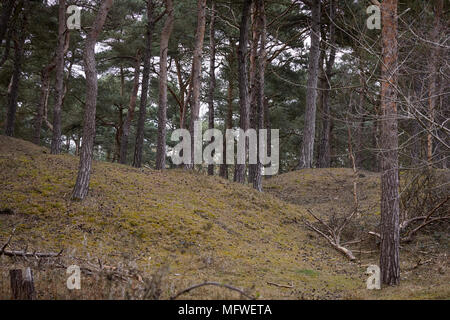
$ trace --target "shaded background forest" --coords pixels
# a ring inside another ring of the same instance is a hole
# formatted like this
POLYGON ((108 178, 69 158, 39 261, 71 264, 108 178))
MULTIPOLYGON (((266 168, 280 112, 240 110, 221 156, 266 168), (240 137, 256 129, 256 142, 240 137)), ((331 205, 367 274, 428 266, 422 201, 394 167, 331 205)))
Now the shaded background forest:
MULTIPOLYGON (((377 121, 379 113, 380 29, 368 30, 366 25, 368 1, 337 1, 335 31, 336 60, 328 79, 325 72, 331 49, 330 39, 329 0, 322 4, 320 30, 321 34, 319 88, 330 86, 330 90, 318 90, 314 166, 329 166, 319 162, 325 119, 330 118, 330 167, 350 167, 349 140, 358 168, 378 171, 379 125, 377 121), (323 97, 326 91, 328 102, 329 114, 323 109, 323 97)), ((422 1, 399 2, 400 21, 399 56, 399 159, 401 168, 419 168, 431 162, 436 168, 448 167, 448 41, 447 8, 443 8, 442 19, 437 27, 434 2, 422 1), (436 101, 431 116, 430 111, 430 91, 436 101), (436 88, 431 92, 430 83, 435 76, 436 88), (430 74, 430 68, 435 68, 436 72, 430 74), (428 146, 431 138, 431 154, 428 146)), ((280 172, 286 172, 297 167, 304 122, 309 46, 310 13, 307 1, 279 1, 266 1, 268 62, 265 77, 266 127, 280 129, 280 172)), ((37 109, 44 93, 45 104, 39 143, 51 146, 53 109, 55 101, 54 68, 44 80, 43 74, 54 56, 58 38, 58 4, 54 1, 31 1, 27 13, 17 9, 24 1, 14 1, 16 5, 1 47, 2 65, 0 71, 1 104, 6 107, 17 51, 13 45, 24 40, 23 55, 17 99, 17 113, 14 136, 31 141, 35 138, 37 109), (43 92, 43 81, 47 81, 48 93, 43 92)), ((137 55, 145 51, 146 5, 144 1, 123 1, 117 0, 111 10, 96 47, 99 81, 94 158, 107 161, 118 161, 123 128, 132 95, 137 55)), ((214 94, 214 119, 216 128, 224 128, 230 118, 232 127, 239 127, 239 102, 236 48, 239 36, 239 26, 242 3, 238 1, 215 1, 216 84, 214 94)), ((185 106, 189 120, 189 84, 197 19, 197 1, 174 1, 174 27, 169 43, 168 59, 169 69, 168 75, 167 144, 173 146, 170 136, 171 131, 180 127, 180 111, 185 106)), ((82 58, 85 38, 97 6, 95 1, 75 1, 81 8, 81 30, 71 30, 64 61, 64 89, 62 113, 62 151, 74 154, 79 153, 85 97, 85 83, 82 58)), ((155 162, 157 131, 158 70, 160 36, 164 21, 164 4, 154 0, 154 25, 150 71, 150 87, 146 105, 147 113, 144 129, 143 163, 153 168, 155 162)), ((209 29, 211 6, 208 2, 203 58, 200 114, 207 128, 210 45, 209 29)), ((136 111, 131 122, 126 162, 132 164, 141 93, 139 88, 136 111)), ((0 108, 1 123, 4 127, 7 108, 0 108)), ((2 1, 2 13, 7 2, 2 1)))

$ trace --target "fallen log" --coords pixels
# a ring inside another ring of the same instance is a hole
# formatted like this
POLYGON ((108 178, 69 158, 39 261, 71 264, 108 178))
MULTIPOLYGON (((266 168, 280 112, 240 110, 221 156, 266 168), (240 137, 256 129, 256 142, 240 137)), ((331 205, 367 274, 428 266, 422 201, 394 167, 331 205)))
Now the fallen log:
POLYGON ((251 300, 255 300, 256 298, 252 296, 249 295, 242 290, 238 288, 236 288, 226 284, 222 284, 217 282, 205 282, 203 283, 194 285, 185 289, 170 297, 170 300, 173 300, 182 295, 194 289, 204 286, 216 286, 225 288, 234 291, 238 292, 242 295, 246 297, 251 300))
POLYGON ((24 250, 20 251, 16 250, 3 250, 2 253, 3 255, 13 257, 25 257, 46 258, 53 258, 60 257, 63 252, 63 248, 59 253, 49 252, 48 253, 42 252, 27 252, 24 250))

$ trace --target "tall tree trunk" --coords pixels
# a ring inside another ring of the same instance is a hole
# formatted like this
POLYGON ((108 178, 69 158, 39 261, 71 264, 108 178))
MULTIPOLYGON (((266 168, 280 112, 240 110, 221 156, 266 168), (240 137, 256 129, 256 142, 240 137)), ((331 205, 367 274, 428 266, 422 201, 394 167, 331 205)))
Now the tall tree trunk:
MULTIPOLYGON (((431 49, 431 53, 429 57, 429 73, 428 102, 428 116, 430 120, 429 123, 427 138, 427 161, 430 168, 433 166, 433 132, 436 132, 434 123, 435 119, 435 114, 436 104, 438 100, 437 97, 438 90, 436 90, 436 86, 438 75, 438 67, 440 51, 441 51, 439 45, 433 45, 431 49)), ((443 9, 443 0, 434 0, 434 25, 430 37, 432 42, 439 43, 439 40, 441 28, 441 17, 443 9)))
POLYGON ((81 148, 79 169, 77 178, 72 195, 72 199, 77 199, 81 200, 85 198, 88 193, 91 172, 95 135, 96 105, 97 101, 98 85, 96 65, 95 54, 95 46, 99 35, 105 22, 107 15, 113 4, 113 0, 104 0, 101 4, 100 8, 97 14, 92 28, 87 36, 84 52, 84 62, 86 77, 86 94, 85 109, 83 131, 82 148, 81 148))
POLYGON ((41 78, 40 80, 41 84, 40 93, 40 97, 39 102, 37 106, 37 112, 34 121, 34 132, 33 141, 36 145, 40 145, 40 137, 44 112, 45 107, 49 89, 49 81, 50 73, 55 67, 54 59, 50 64, 44 67, 41 72, 41 78))
POLYGON ((336 54, 335 39, 335 21, 336 5, 335 0, 331 0, 330 5, 330 11, 329 15, 330 17, 329 36, 330 54, 326 62, 325 78, 324 85, 325 83, 324 90, 322 93, 322 129, 321 142, 319 148, 319 156, 318 163, 320 168, 329 168, 331 164, 330 147, 330 139, 331 123, 330 116, 331 110, 329 102, 329 97, 331 86, 331 82, 332 72, 336 54))
POLYGON ((199 120, 200 102, 201 71, 204 37, 205 33, 206 15, 206 0, 197 0, 197 27, 196 32, 192 66, 192 97, 191 114, 190 123, 191 145, 191 163, 185 167, 194 168, 195 140, 194 137, 194 122, 199 120))
POLYGON ((300 160, 298 167, 299 169, 304 168, 312 168, 313 163, 315 132, 316 110, 317 87, 318 79, 319 60, 320 52, 319 48, 320 44, 320 24, 321 2, 322 1, 318 0, 312 2, 311 21, 311 44, 309 56, 308 77, 307 83, 306 106, 304 121, 303 140, 301 149, 300 160))
MULTIPOLYGON (((257 26, 260 30, 260 41, 258 53, 257 77, 256 78, 258 92, 257 93, 257 105, 255 119, 256 117, 256 126, 259 131, 264 128, 265 93, 265 77, 266 55, 266 17, 265 13, 264 0, 256 0, 257 21, 258 20, 257 26)), ((261 143, 258 133, 258 146, 257 165, 256 163, 253 179, 253 187, 260 192, 262 191, 262 164, 260 160, 259 153, 261 143)))
POLYGON ((397 0, 383 0, 381 5, 382 21, 382 56, 381 105, 382 116, 381 121, 381 167, 382 171, 381 182, 381 250, 380 259, 381 277, 382 283, 390 285, 398 285, 400 280, 399 255, 399 197, 398 158, 397 106, 396 103, 397 98, 396 89, 397 80, 398 48, 397 35, 398 29, 397 4, 397 0))
MULTIPOLYGON (((247 63, 247 57, 249 37, 250 11, 252 0, 244 0, 241 19, 238 52, 238 75, 240 114, 240 129, 247 131, 249 127, 249 91, 248 86, 247 63)), ((234 181, 241 183, 245 183, 245 157, 244 159, 240 159, 240 161, 244 160, 244 164, 237 163, 235 167, 234 181)), ((247 143, 245 143, 245 147, 244 158, 248 150, 247 143)))
POLYGON ((269 102, 267 98, 267 96, 264 100, 264 126, 267 131, 267 143, 266 141, 267 149, 267 154, 270 158, 271 152, 271 126, 270 115, 269 102))
MULTIPOLYGON (((216 53, 215 36, 215 3, 213 0, 211 6, 210 31, 210 75, 210 82, 208 95, 209 113, 209 118, 208 129, 214 129, 214 93, 216 85, 215 70, 215 57, 216 53)), ((214 165, 210 164, 208 167, 208 175, 214 175, 214 165)), ((214 137, 212 137, 211 142, 214 142, 214 137)))
POLYGON ((127 116, 123 125, 122 130, 120 150, 120 156, 119 160, 121 164, 126 164, 128 147, 128 141, 129 133, 131 125, 131 122, 133 118, 136 104, 139 85, 140 70, 141 58, 140 50, 137 51, 136 58, 136 62, 134 72, 134 79, 132 91, 131 93, 129 107, 127 112, 127 116))
POLYGON ((56 52, 56 63, 55 86, 55 102, 53 110, 53 132, 51 144, 51 154, 59 154, 61 147, 61 111, 64 92, 64 54, 65 40, 66 20, 65 16, 66 8, 65 0, 59 0, 58 19, 58 40, 56 52))
MULTIPOLYGON (((258 81, 258 49, 259 41, 261 34, 261 26, 257 23, 259 23, 259 15, 257 1, 255 0, 252 4, 253 9, 251 15, 252 29, 252 37, 250 53, 249 78, 249 96, 250 101, 249 118, 249 127, 253 129, 257 129, 258 123, 258 96, 259 92, 258 81)), ((257 166, 257 164, 249 164, 248 169, 248 182, 253 183, 257 166)))
POLYGON ((360 91, 358 94, 358 108, 354 114, 356 118, 355 125, 355 149, 354 153, 355 163, 356 168, 361 168, 363 159, 363 155, 362 151, 363 147, 363 133, 365 117, 364 116, 364 109, 365 97, 367 93, 366 88, 366 82, 361 56, 359 59, 359 65, 360 73, 359 77, 360 83, 360 91))
POLYGON ((228 68, 227 79, 228 83, 227 94, 227 112, 224 121, 225 125, 223 139, 223 164, 220 165, 220 171, 219 175, 227 180, 229 178, 229 174, 228 170, 229 166, 226 162, 226 129, 232 129, 233 105, 233 94, 234 90, 233 73, 235 62, 235 49, 236 49, 234 44, 233 39, 230 39, 230 51, 227 56, 228 68))
POLYGON ((22 62, 24 50, 25 34, 25 30, 27 22, 27 16, 29 9, 29 0, 24 0, 23 4, 24 8, 21 15, 21 24, 19 28, 13 31, 14 43, 14 58, 13 71, 11 83, 10 87, 8 91, 7 102, 7 110, 5 130, 5 135, 10 136, 14 136, 14 132, 17 104, 20 77, 22 66, 22 62))
POLYGON ((174 19, 173 10, 173 4, 172 0, 165 0, 166 8, 168 15, 161 33, 160 48, 160 68, 159 91, 158 120, 158 138, 157 143, 156 166, 157 171, 165 169, 166 151, 166 138, 167 104, 167 65, 168 43, 172 32, 174 19))
POLYGON ((154 14, 154 9, 155 5, 153 0, 147 0, 147 18, 148 22, 146 28, 144 60, 143 75, 142 83, 141 88, 141 94, 139 114, 136 137, 135 150, 134 155, 133 166, 139 168, 142 166, 144 134, 146 115, 147 102, 148 96, 150 76, 151 58, 152 40, 154 28, 155 21, 154 14))

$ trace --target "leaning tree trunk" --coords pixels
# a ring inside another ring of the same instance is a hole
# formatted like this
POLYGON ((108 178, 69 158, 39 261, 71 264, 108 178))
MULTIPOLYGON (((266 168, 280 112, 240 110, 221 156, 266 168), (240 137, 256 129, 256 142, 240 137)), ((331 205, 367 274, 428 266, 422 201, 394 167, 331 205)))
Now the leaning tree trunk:
POLYGON ((320 24, 321 2, 322 1, 318 0, 312 2, 312 7, 311 16, 312 20, 311 31, 311 44, 309 58, 308 74, 306 100, 306 107, 304 120, 303 139, 299 163, 298 168, 311 168, 313 164, 314 145, 315 135, 316 107, 317 89, 320 49, 319 51, 320 42, 320 24))
POLYGON ((194 134, 195 122, 199 120, 200 102, 201 71, 204 37, 206 20, 206 0, 197 0, 197 27, 195 39, 195 44, 193 56, 192 69, 192 93, 191 114, 190 123, 191 145, 191 163, 185 167, 194 168, 195 143, 194 134))
POLYGON ((335 38, 335 27, 334 23, 336 8, 335 0, 332 0, 330 4, 330 15, 329 38, 330 54, 326 62, 325 78, 325 83, 324 90, 322 94, 322 112, 323 116, 322 125, 322 133, 321 142, 319 148, 319 156, 318 163, 320 168, 329 168, 331 164, 330 147, 331 120, 330 115, 331 110, 329 102, 329 97, 331 86, 332 71, 336 55, 335 38))
POLYGON ((399 258, 399 197, 398 158, 397 105, 396 106, 397 62, 398 53, 397 30, 397 0, 384 0, 381 5, 382 21, 382 57, 383 61, 382 68, 381 91, 381 109, 382 113, 381 124, 381 167, 382 171, 381 182, 381 250, 380 259, 381 277, 382 283, 390 285, 395 285, 399 284, 400 277, 399 258))
POLYGON ((61 147, 61 111, 64 92, 64 52, 65 42, 66 20, 65 15, 66 7, 65 0, 59 0, 58 19, 59 23, 58 28, 58 42, 56 52, 55 96, 55 102, 53 110, 53 132, 51 144, 51 154, 59 154, 61 147))
MULTIPOLYGON (((249 127, 249 93, 248 86, 247 63, 247 57, 249 37, 250 7, 251 9, 252 0, 244 0, 244 1, 240 26, 240 31, 238 51, 238 78, 239 92, 240 114, 240 129, 247 131, 249 127)), ((247 151, 247 143, 245 143, 244 159, 238 159, 238 162, 235 167, 234 181, 241 183, 245 183, 245 159, 247 151)), ((242 140, 242 137, 238 138, 242 140)))
POLYGON ((137 128, 135 148, 133 166, 138 168, 142 166, 143 148, 144 136, 144 132, 146 116, 146 111, 149 87, 150 75, 151 62, 151 58, 152 40, 155 21, 154 16, 154 8, 155 6, 153 0, 147 0, 147 17, 148 21, 146 29, 146 39, 144 57, 143 77, 142 81, 141 90, 141 96, 139 110, 139 116, 137 128))
POLYGON ((167 104, 167 59, 168 43, 172 32, 174 19, 173 10, 173 4, 172 0, 165 0, 166 8, 168 15, 161 33, 160 48, 160 68, 159 91, 158 121, 158 138, 157 143, 156 166, 157 171, 165 169, 166 149, 166 138, 167 104))
MULTIPOLYGON (((209 112, 209 118, 208 129, 214 129, 214 93, 216 84, 215 71, 215 58, 216 54, 215 35, 215 2, 213 1, 211 5, 210 31, 210 81, 208 96, 209 112)), ((210 164, 208 167, 208 175, 214 175, 214 165, 210 164)), ((214 137, 212 137, 211 142, 214 142, 214 137)))
POLYGON ((7 103, 7 112, 5 130, 5 135, 10 136, 14 136, 14 132, 17 104, 18 93, 20 77, 22 66, 22 62, 24 50, 25 34, 25 30, 27 22, 27 16, 29 8, 29 1, 25 0, 23 12, 22 11, 21 25, 18 30, 14 30, 13 33, 14 38, 16 38, 14 42, 14 62, 13 71, 10 89, 8 90, 7 103))
MULTIPOLYGON (((255 119, 256 117, 256 129, 260 130, 264 128, 265 91, 265 77, 266 55, 266 17, 265 13, 264 0, 256 0, 257 21, 257 27, 261 30, 260 35, 260 41, 257 62, 256 88, 258 89, 256 102, 257 104, 255 119)), ((253 176, 253 187, 260 192, 262 191, 262 164, 260 160, 259 150, 261 144, 259 134, 258 135, 258 149, 257 162, 253 176)))
POLYGON ((128 141, 129 133, 131 125, 131 122, 133 118, 136 104, 139 84, 141 57, 139 49, 136 56, 136 63, 134 71, 134 79, 132 91, 130 98, 130 101, 126 119, 123 125, 122 130, 120 149, 120 153, 119 162, 122 164, 126 164, 128 147, 128 141))
POLYGON ((95 55, 95 46, 99 35, 105 22, 107 15, 113 4, 113 0, 104 0, 98 12, 91 30, 87 36, 84 52, 84 61, 86 77, 86 96, 82 144, 79 168, 77 179, 72 195, 72 199, 77 199, 81 200, 85 198, 88 192, 91 172, 94 144, 95 134, 96 130, 95 126, 96 108, 98 88, 98 84, 95 55))

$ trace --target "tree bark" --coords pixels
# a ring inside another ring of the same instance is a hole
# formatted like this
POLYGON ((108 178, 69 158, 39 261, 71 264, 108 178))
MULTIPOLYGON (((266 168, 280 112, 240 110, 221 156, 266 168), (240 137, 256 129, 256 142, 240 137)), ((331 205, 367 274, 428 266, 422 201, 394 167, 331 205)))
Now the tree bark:
MULTIPOLYGON (((247 57, 249 37, 250 11, 252 0, 244 0, 241 19, 238 52, 238 75, 240 114, 240 129, 247 131, 249 127, 249 108, 250 110, 249 99, 248 79, 247 70, 247 57)), ((245 164, 236 164, 235 168, 234 177, 234 182, 245 183, 245 164)), ((245 150, 244 154, 246 155, 248 148, 245 142, 245 150)))
POLYGON ((155 21, 154 14, 154 9, 155 5, 153 0, 147 0, 147 19, 148 21, 146 29, 144 59, 143 76, 141 88, 141 94, 138 124, 137 128, 135 148, 133 166, 139 168, 142 166, 143 149, 144 136, 144 132, 146 116, 146 112, 150 77, 151 57, 152 41, 155 21))
POLYGON ((167 63, 168 45, 171 33, 172 33, 174 19, 173 10, 173 4, 172 0, 165 0, 166 8, 168 15, 161 33, 160 48, 160 68, 159 91, 158 121, 158 138, 157 143, 156 166, 156 170, 165 170, 166 150, 166 138, 167 104, 167 63))
POLYGON ((140 72, 141 56, 139 49, 136 55, 136 62, 134 70, 134 78, 132 91, 131 93, 129 107, 127 112, 127 116, 124 122, 122 129, 120 152, 119 162, 122 164, 126 164, 128 147, 128 141, 129 133, 131 125, 131 122, 133 118, 136 104, 139 85, 140 72))
MULTIPOLYGON (((264 4, 264 0, 256 0, 257 21, 257 26, 260 30, 260 42, 258 48, 257 64, 256 87, 258 91, 257 94, 257 102, 255 120, 256 128, 258 131, 264 128, 265 94, 265 77, 266 55, 266 17, 264 4)), ((258 133, 258 148, 257 163, 253 175, 253 187, 262 193, 262 164, 259 156, 260 142, 258 133)))
POLYGON ((400 280, 399 255, 399 197, 398 158, 397 106, 396 104, 397 96, 396 92, 397 76, 397 62, 398 53, 397 30, 398 26, 397 15, 397 0, 384 0, 381 5, 382 21, 382 58, 383 62, 382 66, 381 93, 381 109, 382 113, 381 117, 381 167, 382 171, 381 182, 381 250, 380 259, 381 277, 382 283, 390 285, 398 285, 400 280))
MULTIPOLYGON (((249 116, 249 127, 253 129, 257 129, 258 125, 258 96, 259 92, 258 71, 258 63, 259 59, 258 54, 258 47, 261 34, 261 27, 259 24, 259 18, 258 5, 256 0, 252 4, 251 23, 252 21, 252 37, 250 54, 249 63, 250 61, 249 70, 249 97, 250 101, 249 116)), ((249 164, 248 169, 248 182, 253 184, 255 173, 257 168, 257 164, 249 164)))
POLYGON ((196 32, 192 66, 192 95, 191 114, 190 123, 191 145, 191 163, 185 166, 189 168, 194 168, 194 155, 195 151, 194 146, 195 139, 194 138, 194 122, 199 120, 200 102, 201 71, 202 56, 203 52, 203 45, 205 32, 206 16, 206 0, 197 0, 197 27, 196 32))
POLYGON ((29 7, 29 0, 25 0, 23 5, 24 7, 21 16, 21 24, 19 28, 13 30, 14 46, 14 58, 12 79, 10 89, 8 90, 7 103, 7 110, 5 130, 5 135, 10 136, 14 136, 15 122, 16 115, 18 94, 20 77, 21 72, 22 68, 22 62, 24 50, 25 34, 25 30, 27 22, 27 18, 29 7))
POLYGON ((34 285, 34 281, 32 271, 29 267, 25 269, 25 277, 23 277, 23 273, 21 269, 14 269, 10 270, 10 281, 11 289, 12 297, 11 295, 12 300, 36 300, 36 295, 34 285))
POLYGON ((233 105, 233 96, 234 86, 233 77, 233 73, 235 62, 235 46, 232 39, 230 39, 230 51, 227 56, 228 68, 227 78, 228 82, 227 95, 227 112, 224 120, 225 124, 225 129, 223 137, 223 160, 224 158, 223 164, 220 165, 220 171, 219 175, 227 180, 229 178, 228 171, 229 166, 226 162, 226 129, 232 129, 233 105))
POLYGON ((61 111, 64 92, 64 52, 65 42, 66 20, 65 16, 66 12, 66 7, 65 0, 59 0, 58 19, 58 40, 56 54, 55 95, 55 102, 53 110, 53 128, 51 146, 51 154, 60 154, 61 144, 61 111))
POLYGON ((298 167, 299 169, 306 168, 311 168, 313 164, 314 145, 315 135, 316 106, 318 75, 320 50, 319 51, 320 41, 320 24, 321 2, 322 1, 318 0, 312 2, 311 21, 311 44, 309 56, 308 77, 307 83, 306 106, 304 121, 303 138, 300 159, 298 167))
POLYGON ((81 148, 79 169, 77 178, 72 195, 72 199, 77 200, 81 200, 85 198, 88 193, 91 172, 94 144, 95 134, 96 130, 95 126, 96 110, 98 87, 95 53, 95 46, 99 35, 104 25, 107 15, 113 4, 113 0, 103 0, 91 30, 87 36, 84 52, 84 62, 86 77, 86 94, 85 109, 83 131, 82 148, 81 148))
MULTIPOLYGON (((208 129, 214 129, 214 93, 216 85, 215 70, 215 58, 216 54, 215 35, 215 3, 213 0, 211 6, 210 31, 210 75, 210 82, 208 95, 209 113, 209 118, 208 129)), ((210 164, 208 167, 208 175, 214 175, 214 164, 210 164)), ((212 137, 210 142, 214 142, 214 137, 212 137)))
POLYGON ((331 164, 330 146, 331 121, 330 116, 331 110, 329 102, 329 97, 331 86, 331 82, 332 72, 336 54, 335 41, 335 21, 336 5, 335 0, 331 0, 330 5, 330 15, 329 36, 330 54, 326 62, 325 79, 324 83, 325 85, 322 94, 322 129, 321 142, 319 148, 319 156, 318 163, 320 168, 329 168, 331 164))
POLYGON ((40 97, 39 102, 37 106, 37 111, 36 116, 34 120, 34 132, 33 141, 36 145, 40 145, 40 137, 45 106, 49 89, 49 82, 50 72, 56 67, 53 60, 51 63, 43 68, 41 72, 41 81, 40 79, 41 84, 40 97))

